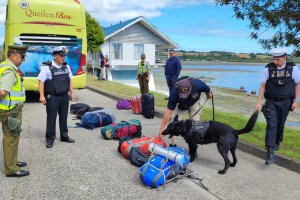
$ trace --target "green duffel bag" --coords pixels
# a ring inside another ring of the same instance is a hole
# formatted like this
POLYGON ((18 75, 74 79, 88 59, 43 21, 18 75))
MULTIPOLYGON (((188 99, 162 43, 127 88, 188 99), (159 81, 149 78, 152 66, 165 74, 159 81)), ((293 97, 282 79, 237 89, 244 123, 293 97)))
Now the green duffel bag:
POLYGON ((121 138, 122 137, 130 136, 131 137, 137 137, 141 135, 142 126, 140 121, 136 119, 131 119, 128 121, 122 121, 119 123, 114 123, 104 127, 101 130, 101 135, 102 135, 104 139, 113 139, 117 140, 121 138))

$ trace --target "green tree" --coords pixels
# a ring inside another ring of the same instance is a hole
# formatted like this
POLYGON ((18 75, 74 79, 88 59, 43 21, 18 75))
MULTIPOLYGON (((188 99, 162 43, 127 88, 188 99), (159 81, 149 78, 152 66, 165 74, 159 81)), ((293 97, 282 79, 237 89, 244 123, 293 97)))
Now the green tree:
POLYGON ((87 49, 91 51, 99 51, 100 49, 100 45, 103 44, 104 40, 104 34, 102 28, 98 22, 87 12, 86 13, 86 21, 87 39, 87 49))
POLYGON ((250 35, 251 38, 257 40, 261 44, 264 49, 271 49, 272 47, 283 46, 290 46, 295 48, 294 53, 300 57, 300 0, 234 0, 214 0, 220 5, 231 5, 235 13, 235 17, 242 20, 247 19, 250 21, 249 28, 253 30, 250 35), (274 35, 270 38, 262 38, 261 34, 269 30, 274 30, 274 35))

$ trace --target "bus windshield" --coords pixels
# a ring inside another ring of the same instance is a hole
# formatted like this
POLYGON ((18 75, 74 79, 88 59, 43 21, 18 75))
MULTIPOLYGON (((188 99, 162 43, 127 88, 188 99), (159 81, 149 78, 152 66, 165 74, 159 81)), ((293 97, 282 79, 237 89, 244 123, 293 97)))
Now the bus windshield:
POLYGON ((82 49, 82 39, 78 38, 75 36, 71 36, 63 35, 59 36, 55 35, 56 36, 50 35, 36 35, 22 34, 21 37, 15 39, 21 40, 22 44, 29 46, 28 52, 27 52, 25 61, 23 63, 19 68, 24 77, 36 77, 40 71, 43 62, 50 61, 53 59, 52 53, 52 49, 58 46, 65 46, 67 50, 65 61, 70 65, 73 75, 75 75, 78 70, 80 66, 80 61, 82 49))

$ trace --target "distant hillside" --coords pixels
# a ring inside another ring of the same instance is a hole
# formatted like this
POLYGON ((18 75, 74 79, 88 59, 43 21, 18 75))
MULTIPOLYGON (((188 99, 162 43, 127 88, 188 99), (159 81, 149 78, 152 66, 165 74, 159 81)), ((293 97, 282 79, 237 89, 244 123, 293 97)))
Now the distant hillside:
MULTIPOLYGON (((231 52, 217 51, 203 52, 189 51, 179 50, 181 51, 176 51, 176 55, 182 59, 180 60, 187 61, 213 61, 240 62, 245 62, 262 63, 269 62, 273 61, 273 56, 270 54, 263 54, 257 53, 259 54, 251 53, 237 53, 231 52)), ((295 57, 288 55, 288 59, 294 61, 294 62, 299 64, 300 62, 300 57, 295 57)))

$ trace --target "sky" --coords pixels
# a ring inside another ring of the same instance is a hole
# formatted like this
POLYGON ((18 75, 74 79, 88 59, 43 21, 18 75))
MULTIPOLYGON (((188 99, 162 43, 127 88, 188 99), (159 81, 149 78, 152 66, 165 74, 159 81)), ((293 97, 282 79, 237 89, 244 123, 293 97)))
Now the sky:
MULTIPOLYGON (((214 0, 125 0, 81 0, 84 4, 86 9, 102 26, 106 27, 116 23, 140 16, 143 16, 153 25, 179 45, 179 49, 184 50, 191 50, 204 52, 209 51, 225 51, 243 53, 264 53, 268 51, 261 48, 257 41, 249 38, 251 31, 248 27, 249 23, 248 21, 237 20, 234 16, 234 12, 230 6, 217 6, 214 0)), ((0 44, 3 43, 5 28, 5 8, 7 0, 0 0, 0 44)), ((262 37, 270 37, 272 33, 266 32, 262 37)))

